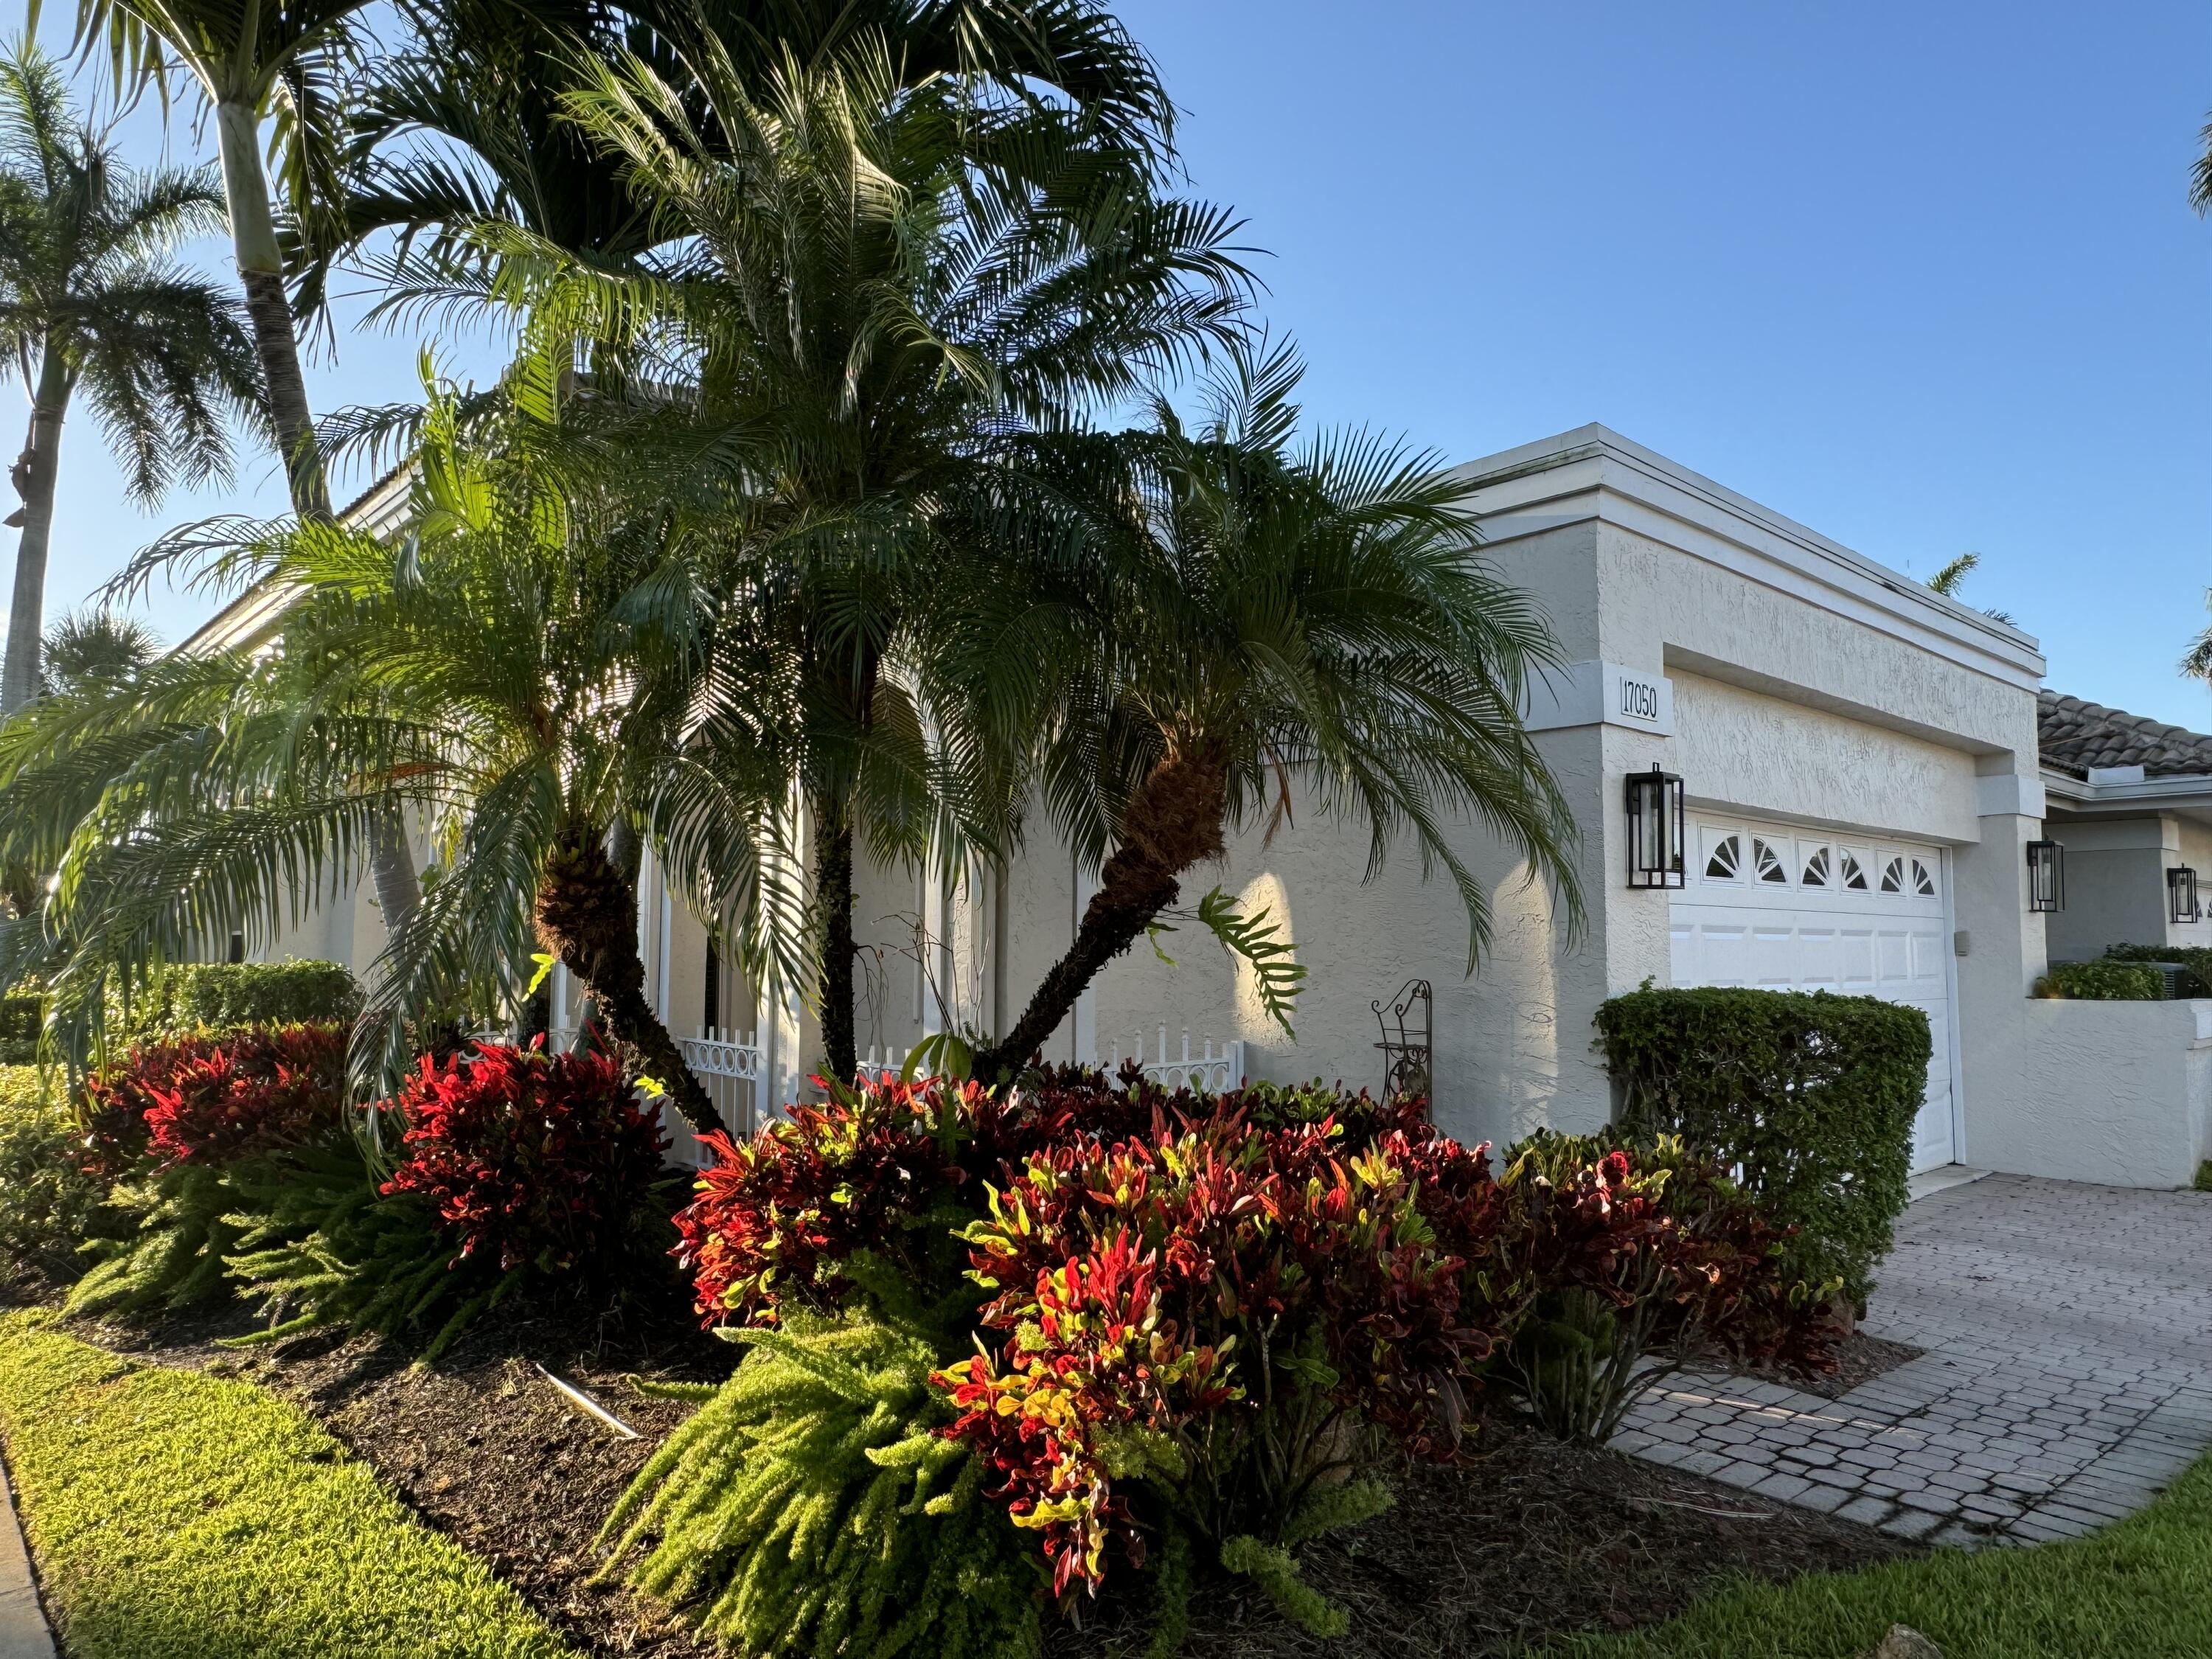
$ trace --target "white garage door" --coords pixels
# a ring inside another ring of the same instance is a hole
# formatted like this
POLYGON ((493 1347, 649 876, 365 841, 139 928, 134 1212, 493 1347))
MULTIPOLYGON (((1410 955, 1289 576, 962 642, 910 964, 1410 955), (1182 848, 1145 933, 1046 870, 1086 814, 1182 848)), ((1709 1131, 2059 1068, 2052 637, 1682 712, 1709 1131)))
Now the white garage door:
POLYGON ((1672 979, 1676 986, 1738 986, 1874 995, 1920 1007, 1929 1018, 1934 1045, 1925 1103, 1915 1126, 1914 1171, 1953 1162, 1948 946, 1940 855, 1929 846, 1842 838, 1741 819, 1698 816, 1690 822, 1686 885, 1671 897, 1672 979))

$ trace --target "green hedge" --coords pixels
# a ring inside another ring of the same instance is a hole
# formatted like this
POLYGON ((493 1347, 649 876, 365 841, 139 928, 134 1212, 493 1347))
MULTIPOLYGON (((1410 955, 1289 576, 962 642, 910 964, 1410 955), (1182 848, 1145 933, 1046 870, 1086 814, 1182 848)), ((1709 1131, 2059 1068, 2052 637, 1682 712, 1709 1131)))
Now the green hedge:
POLYGON ((347 968, 335 962, 293 960, 271 964, 182 964, 160 969, 150 984, 140 988, 125 1008, 119 1001, 109 1010, 109 1032, 127 1044, 187 1032, 217 1032, 246 1027, 302 1022, 344 1022, 359 1012, 360 991, 347 968))
POLYGON ((0 1066, 33 1064, 43 1018, 43 1000, 39 995, 11 994, 0 998, 0 1066))
POLYGON ((2120 944, 2108 947, 2104 956, 2106 960, 2126 963, 2170 963, 2182 964, 2188 971, 2182 991, 2187 996, 2212 996, 2212 949, 2200 947, 2120 944))
POLYGON ((1645 989, 1607 1000, 1596 1013, 1600 1048, 1622 1093, 1622 1126, 1638 1137, 1670 1133, 1726 1159, 1771 1220, 1801 1230, 1794 1245, 1802 1274, 1814 1284, 1839 1279, 1844 1294, 1863 1309, 1875 1265, 1890 1248, 1893 1222, 1906 1203, 1913 1121, 1923 1100, 1932 1042, 1927 1017, 1919 1010, 1871 998, 1735 988, 1645 989))
POLYGON ((2145 963, 2105 960, 2053 964, 2035 987, 2036 996, 2050 999, 2103 1000, 2166 1000, 2166 978, 2155 969, 2145 963))

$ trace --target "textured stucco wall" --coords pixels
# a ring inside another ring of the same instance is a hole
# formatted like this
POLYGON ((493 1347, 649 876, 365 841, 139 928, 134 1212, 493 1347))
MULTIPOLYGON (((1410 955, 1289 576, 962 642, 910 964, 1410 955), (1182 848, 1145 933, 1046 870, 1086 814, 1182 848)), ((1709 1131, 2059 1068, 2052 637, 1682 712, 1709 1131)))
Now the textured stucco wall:
POLYGON ((1884 831, 1942 842, 1977 841, 1980 832, 1975 809, 1973 757, 1960 750, 1679 670, 1672 675, 1678 728, 1673 755, 1692 796, 1747 811, 1837 829, 1884 831))
POLYGON ((1985 1113, 1976 1139, 1972 1161, 1984 1167, 2013 1173, 2129 1187, 2172 1188, 2188 1185, 2199 1162, 2208 1155, 2208 1089, 2212 1089, 2212 1001, 2144 1003, 2038 1000, 2026 1002, 2024 1059, 2016 1095, 2005 1111, 1985 1113))
POLYGON ((2081 961, 2100 957, 2107 946, 2118 943, 2157 944, 2167 939, 2169 929, 2164 872, 2172 831, 2170 820, 2150 815, 2130 818, 2053 818, 2049 834, 2064 847, 2065 908, 2046 917, 2052 960, 2081 961))

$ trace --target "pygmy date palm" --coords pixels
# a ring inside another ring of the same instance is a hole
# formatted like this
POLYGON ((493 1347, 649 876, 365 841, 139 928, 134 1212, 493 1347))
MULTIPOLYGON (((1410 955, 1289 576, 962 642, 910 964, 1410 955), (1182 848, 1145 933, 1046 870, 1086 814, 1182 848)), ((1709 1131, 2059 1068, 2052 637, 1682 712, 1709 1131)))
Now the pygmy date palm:
POLYGON ((3 673, 0 675, 0 716, 17 710, 38 693, 45 580, 53 522, 61 439, 72 400, 82 396, 124 465, 130 495, 149 507, 172 484, 228 477, 231 453, 228 422, 256 404, 254 357, 232 301, 174 265, 167 256, 179 243, 221 223, 221 197, 204 174, 173 169, 143 174, 124 166, 104 133, 76 118, 58 66, 30 49, 0 64, 0 384, 21 372, 32 403, 28 436, 12 476, 23 506, 8 522, 21 526, 3 673))
POLYGON ((691 901, 762 918, 775 911, 774 856, 781 772, 769 736, 727 755, 769 754, 760 789, 727 763, 702 776, 689 736, 709 717, 757 720, 775 706, 775 665, 749 669, 742 642, 718 644, 719 594, 738 584, 713 564, 721 543, 665 513, 640 509, 562 429, 561 377, 542 354, 510 372, 501 420, 463 441, 449 394, 432 398, 404 540, 316 520, 200 526, 141 556, 132 580, 173 564, 235 585, 275 582, 296 593, 273 656, 174 659, 141 676, 128 698, 100 693, 40 706, 31 729, 0 732, 0 783, 30 805, 33 817, 64 838, 47 929, 70 953, 54 981, 65 1003, 80 1008, 117 969, 131 975, 237 927, 264 938, 361 874, 380 809, 396 805, 428 826, 436 854, 419 908, 375 963, 355 1060, 365 1085, 386 1084, 404 1057, 406 1020, 497 994, 512 1009, 535 944, 563 963, 592 996, 610 1035, 631 1046, 702 1127, 716 1119, 644 993, 633 866, 610 846, 629 837, 715 878, 685 887, 691 901))
POLYGON ((1457 840, 1468 823, 1522 854, 1577 920, 1581 901, 1568 856, 1574 827, 1564 798, 1521 720, 1528 678, 1559 655, 1541 611, 1480 561, 1467 485, 1420 457, 1358 433, 1295 443, 1297 362, 1288 352, 1243 351, 1215 384, 1212 417, 1194 428, 1162 401, 1147 430, 1103 436, 1046 434, 1028 471, 1060 476, 1091 556, 1044 564, 1030 587, 1005 583, 959 625, 979 634, 958 652, 989 669, 972 696, 1002 716, 1001 743, 1030 728, 1044 807, 1081 857, 1103 860, 1099 884, 1072 942, 1012 1028, 975 1060, 981 1078, 1012 1074, 1066 1017, 1085 987, 1179 899, 1182 877, 1224 852, 1228 828, 1259 820, 1273 832, 1293 806, 1367 828, 1371 877, 1401 839, 1452 883, 1469 919, 1469 969, 1489 937, 1489 899, 1457 840))
POLYGON ((979 98, 950 76, 921 91, 903 85, 886 40, 865 36, 832 61, 753 74, 708 40, 677 82, 638 58, 595 70, 568 105, 581 129, 623 161, 625 187, 649 210, 662 243, 634 275, 595 271, 520 234, 498 242, 505 289, 553 312, 572 307, 644 381, 695 387, 680 400, 652 395, 640 409, 639 442, 693 458, 692 489, 713 498, 766 572, 759 622, 792 653, 805 737, 793 781, 809 810, 816 870, 816 980, 830 1070, 848 1074, 854 1057, 851 869, 857 840, 882 859, 951 858, 962 842, 993 846, 1006 799, 990 752, 948 726, 920 672, 939 614, 969 597, 946 582, 945 527, 964 522, 952 504, 997 495, 1012 432, 1068 424, 1099 400, 1140 391, 1149 377, 1232 335, 1244 290, 1224 214, 1158 194, 1149 165, 1124 146, 1098 143, 1095 122, 1079 110, 1008 96, 979 98), (933 777, 918 758, 925 750, 962 769, 933 777))

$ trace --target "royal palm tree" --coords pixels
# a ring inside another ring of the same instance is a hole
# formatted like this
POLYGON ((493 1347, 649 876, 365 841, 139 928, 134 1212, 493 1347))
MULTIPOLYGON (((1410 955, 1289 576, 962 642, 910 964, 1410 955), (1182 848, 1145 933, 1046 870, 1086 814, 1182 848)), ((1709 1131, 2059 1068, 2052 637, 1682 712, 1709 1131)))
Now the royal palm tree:
MULTIPOLYGON (((307 520, 331 517, 330 488, 301 374, 298 336, 286 292, 284 257, 263 147, 264 123, 274 130, 293 218, 312 221, 337 191, 339 82, 349 41, 347 28, 368 0, 79 0, 76 39, 88 53, 105 45, 118 88, 155 88, 166 100, 171 69, 181 69, 198 88, 213 118, 234 252, 261 373, 268 416, 286 472, 294 511, 307 520)), ((382 918, 388 930, 404 929, 413 916, 421 895, 404 820, 395 809, 378 817, 372 868, 382 918)))
POLYGON ((65 942, 65 963, 51 975, 65 1020, 94 1021, 99 989, 240 927, 264 938, 358 874, 374 844, 376 811, 395 800, 428 825, 441 857, 412 925, 394 934, 374 969, 356 1058, 364 1086, 382 1086, 404 1059, 407 1024, 494 990, 512 1008, 535 942, 576 975, 612 1036, 631 1046, 701 1127, 718 1120, 644 994, 633 870, 608 849, 625 836, 714 877, 702 901, 767 923, 777 913, 776 824, 788 763, 776 757, 774 717, 789 665, 747 657, 745 641, 715 637, 739 574, 717 565, 730 542, 653 505, 654 481, 615 477, 637 464, 572 441, 558 371, 541 355, 510 372, 500 417, 465 441, 450 391, 434 395, 413 469, 412 529, 398 544, 326 520, 196 526, 141 556, 129 580, 173 568, 234 587, 276 581, 295 593, 276 654, 170 658, 124 687, 101 685, 43 704, 0 734, 0 785, 25 807, 0 838, 0 854, 61 872, 46 931, 65 942), (702 757, 696 734, 717 722, 744 724, 755 738, 702 757))
POLYGON ((815 980, 830 1068, 848 1075, 854 1059, 851 872, 857 838, 882 860, 958 859, 964 846, 992 846, 1006 811, 990 755, 951 728, 908 672, 938 611, 964 600, 940 580, 951 502, 993 495, 1011 431, 1065 425, 1096 401, 1135 392, 1206 343, 1228 343, 1244 295, 1224 214, 1155 194, 1149 170, 1121 145, 1102 146, 1083 112, 1008 98, 975 102, 952 76, 919 90, 904 84, 885 40, 872 36, 825 65, 789 57, 763 79, 711 39, 699 45, 679 82, 639 57, 597 70, 568 103, 572 119, 623 161, 626 188, 649 211, 659 246, 635 274, 604 271, 521 231, 494 238, 502 283, 544 311, 582 318, 641 387, 639 440, 696 457, 692 489, 714 500, 767 572, 757 617, 792 652, 808 737, 793 781, 807 808, 816 866, 815 980), (956 761, 955 775, 933 774, 924 754, 956 761), (672 399, 658 389, 672 381, 696 389, 672 399))
POLYGON ((338 66, 349 23, 368 0, 281 0, 276 4, 227 0, 79 0, 76 39, 88 52, 104 46, 118 89, 155 88, 166 100, 172 69, 180 69, 198 88, 212 115, 235 260, 264 380, 269 411, 296 512, 327 519, 331 506, 304 385, 270 184, 263 158, 264 128, 273 122, 295 214, 331 187, 337 137, 338 66))
POLYGON ((0 382, 21 372, 32 404, 28 435, 12 476, 23 505, 8 522, 21 526, 3 673, 0 673, 0 716, 18 709, 39 693, 45 580, 52 531, 61 440, 72 401, 82 394, 124 466, 131 498, 149 507, 175 483, 191 484, 230 476, 229 419, 256 404, 254 357, 232 301, 173 264, 169 253, 179 242, 221 224, 221 197, 205 173, 176 169, 143 173, 124 166, 104 131, 82 121, 71 108, 59 67, 28 48, 0 63, 0 382))
POLYGON ((1469 823, 1522 855, 1576 923, 1582 902, 1569 860, 1573 820, 1519 713, 1531 674, 1559 659, 1541 611, 1480 561, 1467 485, 1425 457, 1361 434, 1295 442, 1297 361, 1289 351, 1252 349, 1214 381, 1212 416, 1194 428, 1161 400, 1146 430, 1103 436, 1046 434, 1026 472, 1066 481, 1060 501, 1081 505, 1089 556, 1052 562, 1027 589, 1008 582, 960 626, 978 636, 945 647, 947 656, 991 665, 972 700, 1002 714, 1001 745, 1032 741, 1041 801, 1078 856, 1103 863, 1072 946, 1042 981, 1013 1027, 975 1059, 980 1078, 1012 1076, 1066 1016, 1086 985, 1180 899, 1182 878, 1224 850, 1227 830, 1260 821, 1273 833, 1293 809, 1366 828, 1371 876, 1401 840, 1451 881, 1469 921, 1469 971, 1489 939, 1489 900, 1455 839, 1469 823))

